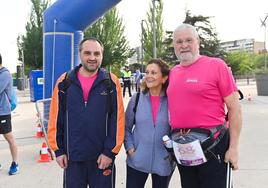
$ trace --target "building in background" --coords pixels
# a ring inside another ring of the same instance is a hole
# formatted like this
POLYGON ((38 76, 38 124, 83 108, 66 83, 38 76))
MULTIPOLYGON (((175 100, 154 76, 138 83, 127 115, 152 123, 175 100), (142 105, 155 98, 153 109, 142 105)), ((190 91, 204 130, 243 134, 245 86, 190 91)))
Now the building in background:
POLYGON ((264 51, 264 42, 260 42, 256 41, 253 39, 240 39, 242 40, 238 40, 222 42, 220 43, 220 47, 227 52, 241 52, 241 51, 257 53, 263 53, 264 51))

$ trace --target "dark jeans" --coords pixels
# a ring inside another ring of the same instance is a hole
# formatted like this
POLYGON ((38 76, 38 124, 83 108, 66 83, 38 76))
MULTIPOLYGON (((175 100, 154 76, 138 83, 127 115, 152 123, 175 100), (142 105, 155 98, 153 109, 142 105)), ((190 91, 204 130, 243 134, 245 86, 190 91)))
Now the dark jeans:
POLYGON ((197 166, 188 167, 188 166, 177 165, 180 173, 181 183, 181 187, 184 188, 226 188, 227 168, 227 163, 224 162, 224 157, 229 145, 229 132, 227 131, 222 139, 212 150, 213 154, 207 162, 201 165, 197 166))
MULTIPOLYGON (((127 179, 126 188, 144 188, 146 181, 148 177, 149 173, 145 173, 134 169, 130 167, 127 164, 127 179)), ((160 176, 156 174, 151 174, 152 180, 152 188, 168 188, 169 183, 171 178, 171 174, 170 176, 160 176)))
POLYGON ((140 84, 136 83, 135 84, 135 88, 136 92, 140 92, 140 84))
POLYGON ((114 164, 113 166, 114 167, 109 169, 113 171, 108 175, 105 175, 104 170, 99 169, 97 165, 96 160, 91 160, 93 161, 78 162, 68 161, 68 166, 66 170, 64 172, 64 183, 63 187, 66 188, 85 188, 89 185, 90 188, 114 188, 115 186, 115 168, 114 164))

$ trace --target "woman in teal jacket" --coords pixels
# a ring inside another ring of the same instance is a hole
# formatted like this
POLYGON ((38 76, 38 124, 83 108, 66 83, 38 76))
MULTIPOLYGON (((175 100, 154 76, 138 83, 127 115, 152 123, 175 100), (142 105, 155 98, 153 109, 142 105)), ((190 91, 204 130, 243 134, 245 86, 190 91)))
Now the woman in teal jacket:
POLYGON ((143 188, 149 174, 152 176, 152 188, 167 188, 169 183, 171 172, 172 174, 172 163, 167 159, 169 154, 164 147, 162 139, 163 136, 169 134, 170 128, 168 118, 168 113, 166 92, 169 69, 168 65, 163 61, 159 59, 153 59, 148 62, 146 69, 142 91, 138 100, 136 115, 133 110, 135 105, 137 94, 136 94, 131 98, 126 111, 125 136, 124 144, 127 152, 127 188, 143 188))

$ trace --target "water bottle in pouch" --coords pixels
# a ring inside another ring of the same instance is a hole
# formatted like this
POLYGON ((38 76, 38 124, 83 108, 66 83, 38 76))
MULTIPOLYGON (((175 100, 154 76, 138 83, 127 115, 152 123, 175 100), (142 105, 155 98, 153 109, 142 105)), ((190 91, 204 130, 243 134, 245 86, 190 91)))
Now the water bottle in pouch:
POLYGON ((172 140, 170 139, 168 135, 165 135, 165 137, 164 135, 162 139, 166 148, 173 148, 172 140))

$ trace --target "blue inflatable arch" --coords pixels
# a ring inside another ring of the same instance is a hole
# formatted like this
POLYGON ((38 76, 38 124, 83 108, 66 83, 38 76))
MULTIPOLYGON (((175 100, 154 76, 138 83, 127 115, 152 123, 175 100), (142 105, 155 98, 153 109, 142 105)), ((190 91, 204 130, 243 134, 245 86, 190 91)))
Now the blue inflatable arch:
POLYGON ((52 94, 53 88, 55 84, 58 77, 64 72, 68 71, 80 63, 79 58, 78 52, 79 44, 83 37, 83 30, 93 23, 107 11, 122 0, 58 0, 50 7, 44 12, 43 46, 43 50, 44 74, 44 98, 50 98, 52 94))

